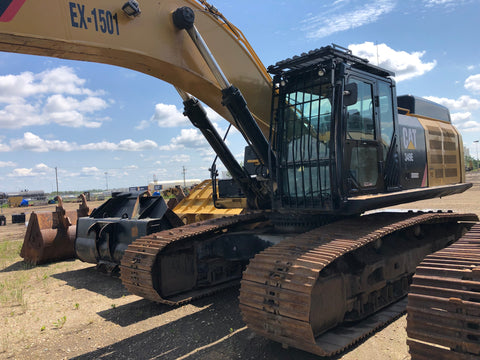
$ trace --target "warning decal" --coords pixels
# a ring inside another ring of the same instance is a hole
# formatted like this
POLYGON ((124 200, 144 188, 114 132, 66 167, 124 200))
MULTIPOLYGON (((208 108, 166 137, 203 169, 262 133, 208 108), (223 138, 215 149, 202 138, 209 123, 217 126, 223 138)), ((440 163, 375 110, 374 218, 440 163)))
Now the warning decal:
POLYGON ((12 20, 19 10, 22 7, 26 0, 2 0, 0 3, 0 22, 8 22, 12 20))

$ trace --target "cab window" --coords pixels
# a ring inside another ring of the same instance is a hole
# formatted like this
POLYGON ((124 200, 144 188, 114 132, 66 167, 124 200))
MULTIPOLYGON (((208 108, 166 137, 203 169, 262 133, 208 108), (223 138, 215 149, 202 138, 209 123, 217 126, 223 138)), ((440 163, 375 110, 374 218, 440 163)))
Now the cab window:
POLYGON ((347 106, 347 111, 346 134, 347 139, 362 140, 375 140, 374 112, 373 99, 373 89, 372 84, 366 83, 357 79, 350 79, 350 83, 357 83, 358 94, 357 101, 354 105, 347 106))

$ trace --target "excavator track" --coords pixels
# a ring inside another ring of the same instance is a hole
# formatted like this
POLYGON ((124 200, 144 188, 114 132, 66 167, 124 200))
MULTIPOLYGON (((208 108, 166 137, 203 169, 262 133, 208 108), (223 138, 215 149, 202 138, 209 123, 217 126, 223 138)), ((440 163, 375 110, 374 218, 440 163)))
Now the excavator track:
POLYGON ((407 318, 407 330, 409 350, 413 360, 419 360, 426 359, 471 360, 480 358, 480 223, 473 226, 470 231, 454 244, 429 256, 418 266, 408 295, 407 318))
POLYGON ((159 268, 158 259, 173 245, 180 242, 188 244, 208 238, 238 226, 243 226, 266 220, 265 213, 253 213, 251 214, 239 215, 208 220, 163 231, 139 238, 129 245, 122 258, 120 268, 120 277, 123 284, 129 292, 153 301, 170 305, 180 305, 201 297, 209 295, 221 290, 238 284, 238 279, 222 283, 215 286, 201 289, 193 289, 171 297, 162 296, 158 288, 158 277, 159 268))
MULTIPOLYGON (((352 254, 359 254, 367 260, 373 255, 365 249, 375 249, 382 241, 400 234, 407 236, 423 226, 430 226, 428 230, 464 221, 477 221, 477 216, 473 214, 431 213, 378 213, 365 216, 341 220, 285 240, 256 255, 247 267, 242 278, 239 298, 243 319, 251 330, 269 339, 322 356, 331 356, 341 352, 394 319, 405 311, 405 301, 394 303, 405 296, 414 270, 426 254, 417 253, 418 261, 406 267, 406 274, 401 274, 392 281, 382 280, 380 275, 385 269, 372 269, 369 275, 345 287, 343 280, 350 275, 338 274, 343 258, 347 264, 353 261, 352 254), (382 287, 368 294, 359 294, 342 304, 350 291, 362 282, 369 284, 376 286, 375 279, 382 287), (348 321, 352 321, 352 326, 348 326, 348 321)), ((393 254, 391 260, 384 260, 385 267, 391 262, 395 268, 397 259, 393 254)), ((393 241, 391 252, 395 253, 397 244, 404 241, 393 241)), ((430 253, 448 245, 447 243, 436 249, 430 249, 430 253)), ((456 233, 454 241, 462 235, 456 233)), ((441 238, 443 230, 438 230, 441 238)))

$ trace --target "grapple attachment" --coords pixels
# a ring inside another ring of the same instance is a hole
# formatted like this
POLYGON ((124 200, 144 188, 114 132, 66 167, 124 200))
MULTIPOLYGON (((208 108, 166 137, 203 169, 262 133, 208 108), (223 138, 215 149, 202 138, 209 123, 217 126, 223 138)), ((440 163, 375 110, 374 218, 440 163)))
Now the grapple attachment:
POLYGON ((108 200, 92 212, 90 216, 79 219, 77 226, 77 233, 74 246, 76 257, 85 262, 96 264, 98 269, 110 272, 115 272, 127 247, 137 238, 160 231, 184 225, 179 217, 168 208, 163 198, 159 196, 150 196, 150 192, 120 193, 108 200))
POLYGON ((62 260, 74 257, 74 244, 76 229, 77 218, 88 216, 89 209, 86 203, 85 195, 80 195, 81 203, 76 211, 65 211, 61 197, 57 196, 58 205, 54 212, 45 212, 31 213, 20 255, 27 262, 35 265, 55 261, 62 260))

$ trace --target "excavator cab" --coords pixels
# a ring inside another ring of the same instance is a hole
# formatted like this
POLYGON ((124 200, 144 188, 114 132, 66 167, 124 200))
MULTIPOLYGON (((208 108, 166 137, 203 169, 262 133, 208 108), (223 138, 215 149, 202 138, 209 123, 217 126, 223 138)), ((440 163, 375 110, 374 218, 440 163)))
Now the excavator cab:
POLYGON ((270 166, 278 186, 274 194, 273 209, 295 209, 306 214, 337 214, 348 215, 388 206, 461 192, 472 185, 464 183, 463 161, 461 137, 451 123, 448 109, 438 104, 410 95, 397 97, 392 72, 370 64, 368 60, 355 56, 348 50, 335 45, 321 48, 299 56, 279 62, 267 69, 273 76, 272 116, 271 123, 272 135, 271 145, 276 157, 276 166, 270 166))
POLYGON ((386 191, 385 175, 387 170, 386 161, 394 143, 394 133, 396 118, 393 80, 389 77, 392 73, 369 64, 363 59, 354 56, 349 52, 328 46, 298 57, 280 62, 268 69, 274 76, 274 105, 276 109, 271 123, 276 135, 274 145, 277 155, 278 191, 276 205, 282 208, 306 208, 329 212, 341 210, 347 198, 386 191))

